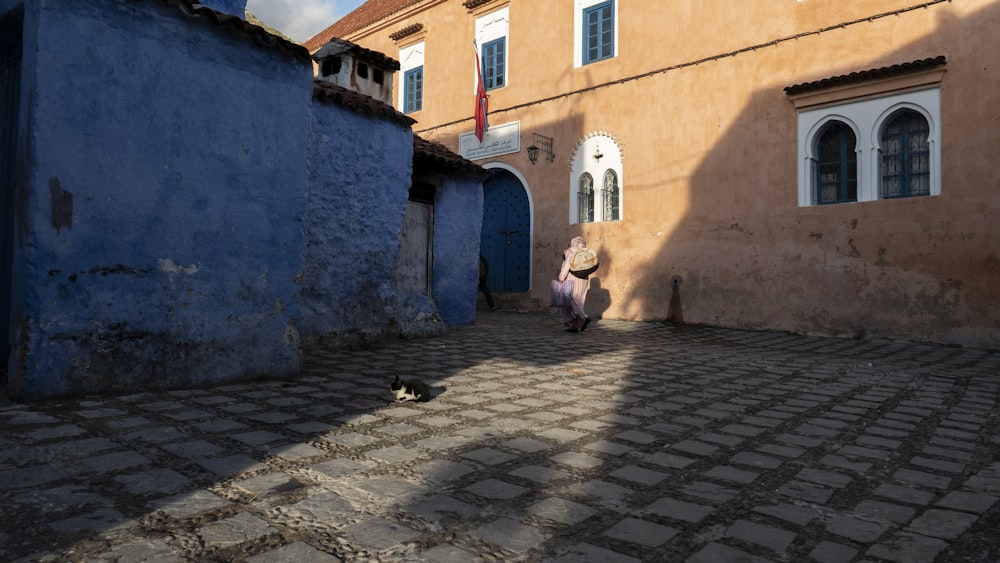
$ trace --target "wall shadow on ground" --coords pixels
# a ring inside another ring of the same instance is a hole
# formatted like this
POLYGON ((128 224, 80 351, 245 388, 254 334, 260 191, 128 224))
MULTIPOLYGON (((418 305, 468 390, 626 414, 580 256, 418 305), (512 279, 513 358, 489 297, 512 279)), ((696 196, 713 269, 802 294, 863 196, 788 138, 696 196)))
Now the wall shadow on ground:
MULTIPOLYGON (((820 508, 850 514, 875 486, 936 440, 932 429, 954 408, 985 421, 997 411, 998 386, 990 374, 1000 360, 995 353, 939 347, 835 340, 623 321, 598 321, 584 334, 566 334, 552 316, 496 313, 479 326, 454 330, 439 339, 402 341, 372 350, 313 350, 302 378, 150 395, 68 400, 3 410, 3 464, 30 467, 25 473, 3 468, 2 552, 10 560, 51 552, 65 559, 179 553, 193 560, 238 560, 298 541, 348 560, 377 555, 384 560, 423 554, 430 561, 486 553, 504 560, 533 560, 582 552, 605 560, 612 552, 642 560, 682 559, 716 544, 769 558, 776 552, 736 533, 738 520, 788 529, 789 524, 756 508, 815 505, 787 490, 789 481, 837 495, 820 508), (913 440, 882 459, 860 456, 838 468, 820 460, 841 456, 872 427, 895 428, 918 406, 928 413, 913 423, 913 440), (445 391, 428 403, 391 402, 387 385, 396 374, 418 377, 445 391), (244 532, 246 540, 233 546, 219 541, 221 529, 244 532), (821 471, 839 487, 822 487, 809 476, 821 471), (828 413, 826 401, 846 408, 828 413), (12 489, 11 479, 32 482, 12 489), (16 429, 24 439, 11 448, 16 429)), ((805 558, 818 536, 863 551, 865 543, 831 535, 818 511, 808 523, 792 527, 799 536, 783 552, 805 558)), ((968 532, 976 542, 956 543, 957 553, 979 548, 1000 522, 1000 508, 988 512, 968 532)), ((961 472, 944 477, 960 484, 995 460, 987 443, 976 445, 961 472)), ((998 431, 995 415, 981 432, 998 431)))

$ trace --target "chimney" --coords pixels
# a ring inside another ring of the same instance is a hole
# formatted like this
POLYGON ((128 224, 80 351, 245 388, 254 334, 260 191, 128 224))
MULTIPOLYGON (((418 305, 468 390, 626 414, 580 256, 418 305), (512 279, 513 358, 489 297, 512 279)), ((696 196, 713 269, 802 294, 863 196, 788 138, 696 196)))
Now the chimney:
POLYGON ((363 48, 346 40, 334 38, 312 55, 318 66, 318 79, 375 98, 392 107, 392 86, 393 76, 400 68, 399 62, 379 52, 363 48))

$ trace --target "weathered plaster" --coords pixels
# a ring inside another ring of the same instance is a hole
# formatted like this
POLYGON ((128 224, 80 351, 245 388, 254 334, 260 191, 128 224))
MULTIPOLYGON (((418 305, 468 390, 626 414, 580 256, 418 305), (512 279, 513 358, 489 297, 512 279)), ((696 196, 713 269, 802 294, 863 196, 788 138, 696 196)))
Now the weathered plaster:
POLYGON ((23 234, 15 253, 25 290, 15 295, 20 331, 11 378, 11 393, 28 399, 71 393, 155 389, 245 377, 296 373, 302 358, 297 342, 298 288, 294 282, 304 264, 302 222, 305 199, 291 187, 304 185, 305 126, 311 82, 307 65, 271 50, 250 48, 246 39, 184 20, 173 7, 151 2, 88 2, 46 0, 25 4, 24 84, 30 143, 24 146, 27 171, 18 222, 23 234))
MULTIPOLYGON (((490 123, 519 122, 523 133, 543 133, 564 148, 581 145, 592 131, 605 131, 627 149, 621 184, 622 221, 572 225, 572 153, 558 150, 555 162, 530 164, 524 151, 497 157, 522 173, 533 192, 533 272, 529 299, 546 302, 558 254, 572 236, 583 235, 601 254, 602 267, 592 281, 588 305, 608 317, 656 321, 668 317, 672 275, 686 279, 679 289, 686 322, 831 335, 899 338, 1000 348, 1000 229, 992 127, 1000 100, 999 5, 994 0, 845 2, 797 2, 705 0, 673 3, 621 3, 616 13, 621 34, 615 58, 576 68, 566 46, 576 32, 569 2, 519 2, 511 25, 508 57, 509 85, 490 91, 490 123), (941 80, 941 196, 811 207, 798 206, 796 107, 783 88, 827 77, 940 56, 948 57, 941 80), (528 44, 512 38, 532 37, 528 44)), ((427 31, 425 46, 436 53, 435 64, 462 68, 473 32, 459 2, 414 7, 390 21, 394 30, 420 22, 427 31)), ((429 84, 416 130, 452 147, 473 127, 466 76, 458 72, 429 84)), ((391 55, 397 47, 388 37, 389 21, 372 24, 345 38, 391 55)))
POLYGON ((345 114, 336 107, 317 104, 310 113, 306 223, 306 266, 301 280, 305 319, 302 328, 304 339, 351 343, 364 343, 398 335, 395 267, 405 207, 409 192, 414 138, 410 128, 381 121, 359 114, 345 114))
POLYGON ((478 258, 481 233, 483 202, 482 179, 455 175, 439 177, 435 182, 437 186, 437 197, 435 202, 434 273, 433 296, 440 316, 447 326, 471 324, 475 318, 475 308, 478 291, 478 258))

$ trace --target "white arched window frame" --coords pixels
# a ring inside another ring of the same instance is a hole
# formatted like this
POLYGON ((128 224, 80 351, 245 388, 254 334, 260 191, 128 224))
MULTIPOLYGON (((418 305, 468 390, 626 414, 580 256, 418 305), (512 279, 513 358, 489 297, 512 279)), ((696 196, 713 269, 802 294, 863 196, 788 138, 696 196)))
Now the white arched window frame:
POLYGON ((569 216, 568 220, 570 224, 593 222, 617 221, 623 219, 624 199, 624 178, 622 170, 622 156, 620 147, 611 136, 601 133, 589 136, 580 142, 573 154, 568 189, 569 216), (584 200, 580 194, 581 179, 589 176, 592 187, 592 193, 590 201, 591 210, 583 208, 584 200), (616 199, 613 207, 606 206, 604 202, 606 182, 609 178, 613 179, 616 199))
POLYGON ((929 177, 929 196, 936 196, 941 194, 940 122, 940 87, 936 87, 866 99, 848 101, 800 111, 798 117, 798 206, 810 206, 815 204, 813 167, 817 136, 829 121, 837 119, 849 124, 854 130, 858 144, 858 202, 879 200, 880 169, 880 135, 885 122, 898 110, 904 108, 918 112, 926 118, 930 129, 928 137, 930 166, 929 177))
POLYGON ((857 141, 855 148, 855 157, 857 165, 858 183, 858 201, 862 200, 860 175, 862 167, 861 133, 857 124, 845 115, 837 114, 830 114, 825 116, 813 125, 807 136, 808 142, 805 157, 805 168, 807 176, 804 180, 808 185, 807 203, 803 204, 801 200, 803 194, 800 193, 800 206, 818 204, 817 168, 819 157, 817 153, 820 137, 829 125, 838 122, 844 124, 852 130, 857 141))
POLYGON ((881 170, 883 149, 882 145, 884 129, 895 116, 902 110, 912 111, 922 116, 927 122, 929 130, 927 142, 929 151, 930 189, 929 195, 940 195, 940 171, 938 151, 934 150, 938 144, 936 133, 938 129, 935 124, 935 117, 923 107, 909 102, 902 102, 885 109, 877 119, 872 132, 872 144, 876 148, 874 156, 876 198, 882 193, 881 184, 883 175, 881 170), (933 180, 937 169, 937 183, 933 180))

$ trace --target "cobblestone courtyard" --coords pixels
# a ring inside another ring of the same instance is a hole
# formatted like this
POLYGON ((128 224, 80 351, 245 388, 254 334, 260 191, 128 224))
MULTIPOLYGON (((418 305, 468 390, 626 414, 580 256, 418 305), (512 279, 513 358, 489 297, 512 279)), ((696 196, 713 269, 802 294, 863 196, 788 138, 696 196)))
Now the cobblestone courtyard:
POLYGON ((784 334, 600 320, 582 334, 567 334, 549 314, 486 313, 475 326, 452 330, 443 338, 397 342, 376 350, 312 352, 301 378, 169 392, 0 405, 0 561, 456 561, 640 561, 995 562, 1000 560, 1000 404, 1000 352, 908 343, 815 338, 784 334), (422 379, 436 388, 436 397, 428 403, 392 403, 388 386, 395 374, 422 379))

